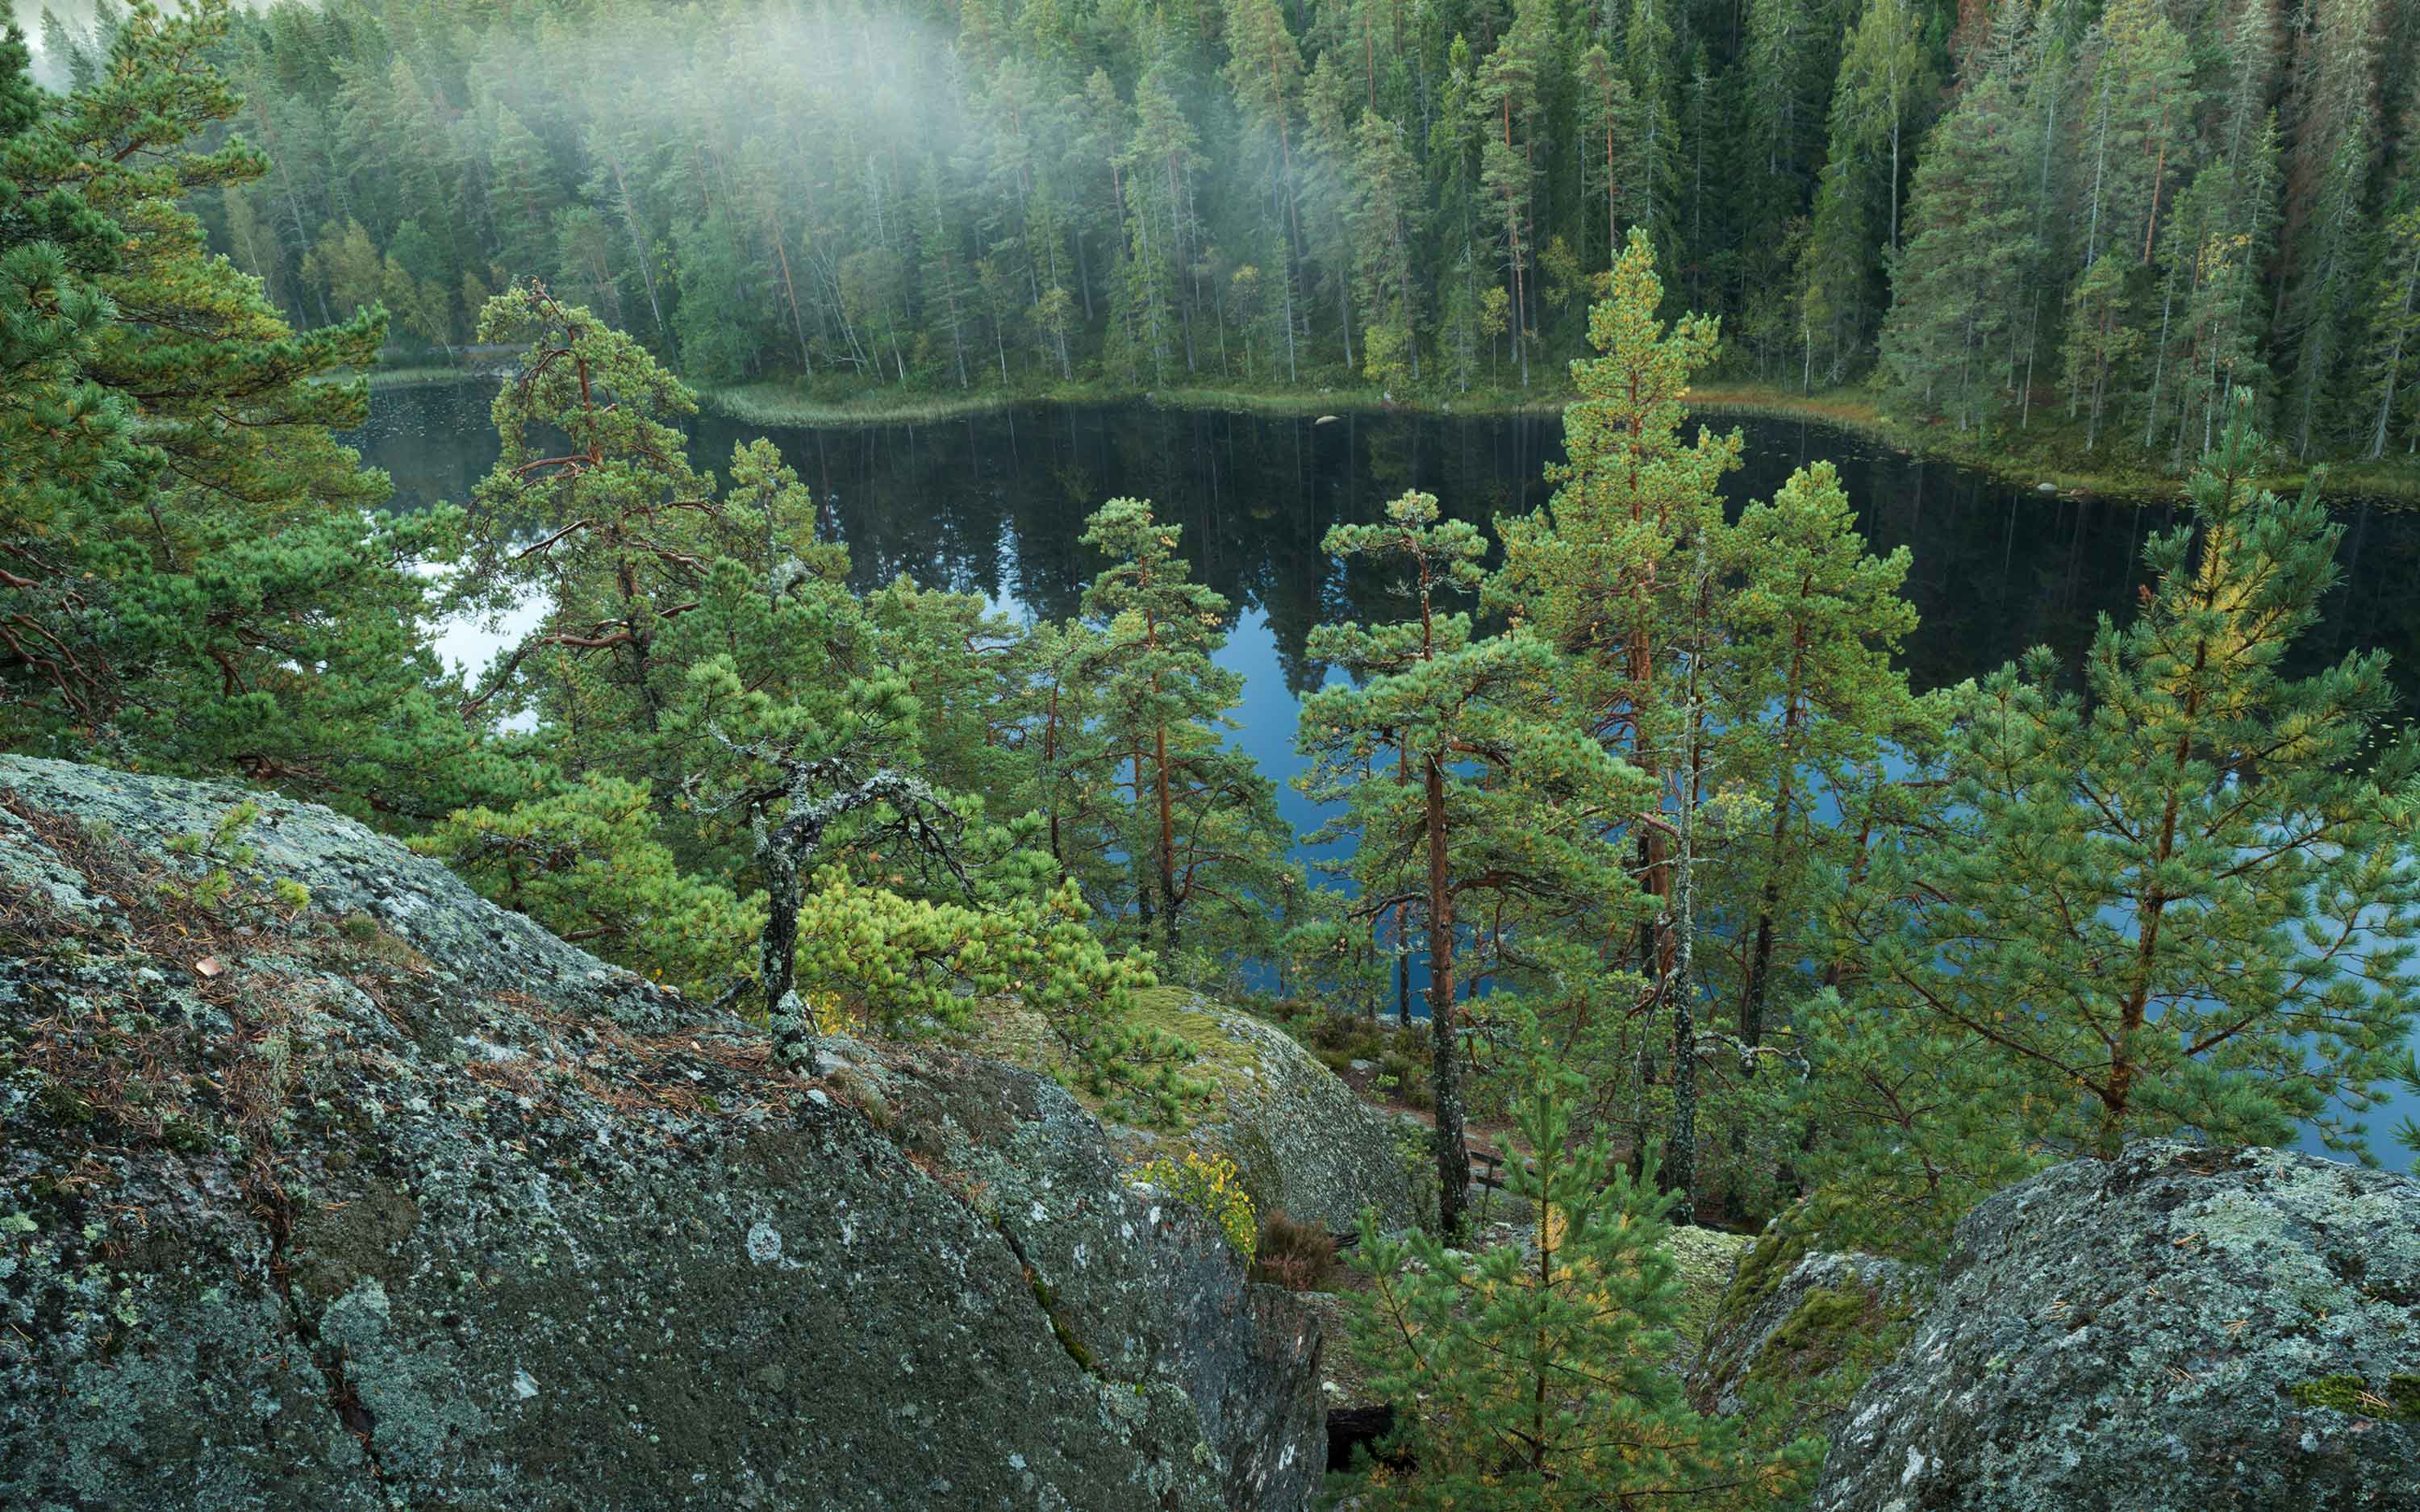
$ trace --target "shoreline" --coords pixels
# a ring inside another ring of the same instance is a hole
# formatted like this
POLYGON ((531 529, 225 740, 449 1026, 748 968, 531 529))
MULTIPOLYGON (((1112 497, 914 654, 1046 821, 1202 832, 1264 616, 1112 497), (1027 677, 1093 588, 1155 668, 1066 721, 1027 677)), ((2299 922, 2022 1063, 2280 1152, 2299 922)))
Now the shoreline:
MULTIPOLYGON (((1502 390, 1479 390, 1455 400, 1389 399, 1381 389, 1242 390, 1193 387, 1156 390, 1109 390, 1080 382, 1016 393, 988 389, 939 397, 892 392, 836 405, 811 399, 777 380, 699 390, 700 408, 746 424, 801 427, 929 424, 1025 406, 1148 404, 1164 408, 1301 417, 1353 413, 1397 413, 1476 419, 1558 415, 1577 395, 1565 389, 1527 396, 1502 390)), ((2048 495, 2109 497, 2158 502, 2182 497, 2182 477, 2134 467, 2083 469, 2067 462, 1961 443, 1947 426, 1913 425, 1884 414, 1866 389, 1847 388, 1803 393, 1761 384, 1718 381, 1692 386, 1687 412, 1700 418, 1730 416, 1814 424, 1849 433, 1904 455, 1962 466, 2048 495)), ((2420 464, 2349 464, 2330 465, 2323 494, 2398 504, 2420 504, 2420 464)), ((2268 480, 2280 493, 2300 489, 2312 470, 2298 467, 2268 480)))
MULTIPOLYGON (((1565 389, 1526 394, 1498 389, 1478 390, 1457 399, 1391 398, 1379 387, 1262 390, 1198 386, 1128 390, 1073 381, 1027 390, 977 389, 947 395, 877 389, 838 404, 813 398, 783 380, 698 388, 699 409, 747 424, 797 428, 929 424, 1032 406, 1110 406, 1126 404, 1280 417, 1392 413, 1470 419, 1556 416, 1576 395, 1565 389)), ((1717 381, 1692 386, 1687 412, 1700 419, 1733 416, 1823 425, 1912 456, 1969 468, 2046 495, 2114 497, 2150 501, 2180 497, 2182 479, 2139 467, 2079 468, 2070 459, 2005 452, 1969 440, 1945 426, 1911 424, 1885 414, 1866 389, 1849 388, 1804 393, 1757 383, 1717 381)), ((2328 496, 2420 505, 2420 463, 2332 464, 2321 488, 2328 496)), ((425 366, 369 372, 370 388, 409 388, 500 378, 502 369, 425 366)), ((2273 476, 2268 484, 2282 493, 2301 488, 2313 470, 2296 467, 2273 476)))

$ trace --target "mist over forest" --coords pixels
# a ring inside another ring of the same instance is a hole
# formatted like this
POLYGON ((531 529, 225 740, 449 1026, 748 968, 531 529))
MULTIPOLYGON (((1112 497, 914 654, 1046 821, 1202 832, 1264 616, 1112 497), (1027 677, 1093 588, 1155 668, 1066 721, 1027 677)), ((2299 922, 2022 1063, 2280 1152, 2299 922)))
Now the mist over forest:
MULTIPOLYGON (((247 102, 239 125, 277 160, 275 175, 202 204, 212 236, 291 317, 327 321, 383 301, 396 359, 472 343, 486 295, 530 277, 628 327, 691 382, 834 396, 1094 384, 1111 392, 1363 386, 1399 398, 1567 393, 1591 297, 1632 229, 1647 233, 1679 309, 1721 316, 1726 343, 1711 378, 1805 391, 1855 385, 1897 421, 2180 472, 2242 388, 2301 456, 2378 458, 2420 440, 2420 172, 2407 145, 2420 116, 2420 11, 2378 0, 1602 0, 1000 5, 541 4, 498 8, 396 0, 247 9, 216 54, 247 102)), ((51 75, 89 66, 89 21, 40 23, 51 75)))

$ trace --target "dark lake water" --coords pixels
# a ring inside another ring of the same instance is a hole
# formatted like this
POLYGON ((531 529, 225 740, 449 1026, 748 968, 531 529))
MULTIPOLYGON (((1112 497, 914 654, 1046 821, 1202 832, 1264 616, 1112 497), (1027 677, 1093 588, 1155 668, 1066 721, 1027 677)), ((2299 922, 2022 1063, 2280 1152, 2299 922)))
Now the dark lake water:
MULTIPOLYGON (((858 584, 872 588, 898 575, 985 596, 1012 613, 1065 618, 1102 563, 1076 540, 1090 511, 1116 494, 1149 498, 1176 525, 1196 574, 1236 605, 1239 619, 1222 661, 1247 679, 1235 741, 1280 780, 1300 767, 1293 749, 1295 700, 1323 675, 1303 655, 1308 630, 1324 621, 1389 615, 1398 607, 1382 574, 1343 572, 1318 547, 1330 525, 1375 518, 1386 501, 1413 486, 1436 494, 1446 514, 1481 524, 1545 501, 1544 466, 1562 457, 1559 419, 1344 414, 1328 422, 1125 406, 1015 409, 928 424, 779 429, 703 417, 692 427, 696 463, 724 471, 734 442, 767 434, 830 508, 832 532, 849 546, 858 584)), ((1976 676, 2041 643, 2074 664, 2102 612, 2127 616, 2142 582, 2142 538, 2172 523, 2176 505, 2053 496, 1808 424, 1714 419, 1745 432, 1745 462, 1726 487, 1733 501, 1768 498, 1803 462, 1834 461, 1871 548, 1911 548, 1907 594, 1923 617, 1904 660, 1920 689, 1976 676)), ((2367 647, 2389 650, 2406 710, 2420 706, 2420 514, 2350 502, 2343 507, 2342 580, 2296 657, 2306 670, 2367 647)), ((465 500, 499 453, 487 413, 492 387, 471 384, 379 391, 357 446, 393 476, 399 507, 465 500)), ((453 626, 445 643, 457 659, 483 662, 498 637, 453 626)), ((2369 1118, 2382 1157, 2408 1166, 2382 1137, 2401 1114, 2420 1115, 2418 1099, 2369 1118)), ((1288 787, 1280 801, 1299 830, 1316 823, 1315 810, 1288 787)))

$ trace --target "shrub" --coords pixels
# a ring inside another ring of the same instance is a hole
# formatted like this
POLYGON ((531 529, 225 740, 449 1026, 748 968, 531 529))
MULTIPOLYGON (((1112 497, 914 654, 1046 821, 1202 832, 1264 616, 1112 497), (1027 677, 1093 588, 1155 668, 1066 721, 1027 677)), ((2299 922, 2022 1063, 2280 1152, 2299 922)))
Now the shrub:
POLYGON ((1382 1083, 1391 1084, 1388 1089, 1396 1100, 1414 1109, 1426 1110, 1434 1105, 1434 1095, 1427 1065, 1398 1050, 1389 1050, 1379 1062, 1382 1083))
POLYGON ((1322 1291, 1333 1289, 1339 1269, 1336 1239, 1321 1226, 1293 1221, 1282 1211, 1272 1211, 1261 1224, 1251 1279, 1295 1291, 1322 1291))
POLYGON ((1249 1266, 1255 1257, 1259 1235, 1252 1201, 1243 1189, 1240 1176, 1233 1162, 1223 1155, 1205 1156, 1188 1149, 1180 1162, 1164 1157, 1152 1161, 1136 1171, 1137 1179, 1158 1188, 1211 1219, 1249 1266))

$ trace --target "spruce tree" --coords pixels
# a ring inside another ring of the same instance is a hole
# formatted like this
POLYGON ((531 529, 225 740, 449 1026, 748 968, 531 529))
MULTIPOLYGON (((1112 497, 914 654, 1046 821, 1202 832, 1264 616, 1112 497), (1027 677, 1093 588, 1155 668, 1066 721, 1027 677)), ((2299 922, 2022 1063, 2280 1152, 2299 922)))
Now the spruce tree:
POLYGON ((2405 427, 2408 450, 2420 445, 2420 406, 2414 406, 2420 392, 2420 203, 2399 210, 2381 227, 2369 318, 2369 353, 2365 373, 2366 409, 2370 409, 2366 452, 2371 458, 2383 456, 2397 421, 2405 427))
POLYGON ((2032 121, 2009 71, 2018 54, 2009 53, 1952 109, 1929 135, 1913 177, 1907 213, 1908 236, 1892 281, 1892 304, 1879 341, 1883 374, 1901 400, 1952 417, 1962 431, 1989 426, 2005 406, 2010 377, 2002 358, 2020 308, 2010 298, 2038 255, 2029 177, 2036 153, 2032 121))
POLYGON ((1829 372, 1837 379, 1869 338, 1878 309, 1879 271, 1900 250, 1900 204, 1907 188, 1910 149, 1925 124, 1923 105, 1935 94, 1938 82, 1921 35, 1922 19, 1912 0, 1869 0, 1846 41, 1832 99, 1829 152, 1816 203, 1808 254, 1810 306, 1822 313, 1822 334, 1831 353, 1829 372))
POLYGON ((2086 418, 2086 450, 2095 449, 2114 387, 2128 382, 2139 353, 2156 350, 2152 267, 2170 196, 2189 175, 2190 120, 2198 108, 2185 39, 2152 0, 2118 0, 2101 19, 2079 86, 2090 104, 2078 120, 2075 151, 2086 189, 2082 211, 2083 264, 2069 290, 2064 377, 2071 413, 2080 409, 2086 418))

